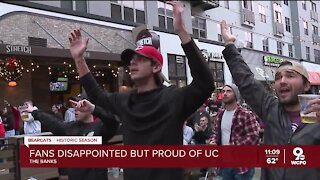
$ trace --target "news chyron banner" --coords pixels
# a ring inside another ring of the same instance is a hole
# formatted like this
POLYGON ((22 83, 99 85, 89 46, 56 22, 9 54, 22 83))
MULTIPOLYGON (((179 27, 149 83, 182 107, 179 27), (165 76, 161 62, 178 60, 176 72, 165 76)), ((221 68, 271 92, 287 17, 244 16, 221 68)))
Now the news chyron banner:
POLYGON ((54 167, 77 168, 99 168, 112 167, 135 168, 188 168, 211 167, 263 167, 274 168, 279 167, 316 168, 320 168, 320 146, 266 146, 262 145, 258 146, 227 146, 205 145, 184 145, 178 146, 156 145, 152 146, 142 145, 101 145, 102 141, 101 137, 94 136, 90 137, 86 136, 26 136, 24 140, 25 145, 20 146, 20 159, 21 167, 54 167))

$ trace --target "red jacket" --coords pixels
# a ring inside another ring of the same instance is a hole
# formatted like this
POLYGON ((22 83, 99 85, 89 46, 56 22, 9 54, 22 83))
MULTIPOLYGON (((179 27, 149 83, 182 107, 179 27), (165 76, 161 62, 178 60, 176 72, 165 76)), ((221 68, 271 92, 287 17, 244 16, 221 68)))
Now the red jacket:
POLYGON ((0 138, 4 138, 5 136, 5 132, 4 123, 3 125, 2 120, 0 116, 0 138))
POLYGON ((14 117, 14 129, 16 130, 20 130, 20 120, 21 118, 20 113, 14 106, 10 106, 12 110, 14 117))

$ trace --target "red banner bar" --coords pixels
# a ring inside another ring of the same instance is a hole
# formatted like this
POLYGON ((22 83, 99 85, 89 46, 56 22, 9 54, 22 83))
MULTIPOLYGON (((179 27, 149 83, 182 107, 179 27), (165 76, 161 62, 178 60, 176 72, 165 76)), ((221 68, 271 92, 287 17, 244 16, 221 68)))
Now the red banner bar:
POLYGON ((213 146, 209 145, 169 146, 133 146, 127 145, 111 146, 89 145, 30 145, 29 148, 25 146, 20 146, 20 153, 21 167, 51 167, 84 168, 122 167, 125 168, 188 168, 213 167, 305 167, 320 167, 320 146, 213 146))

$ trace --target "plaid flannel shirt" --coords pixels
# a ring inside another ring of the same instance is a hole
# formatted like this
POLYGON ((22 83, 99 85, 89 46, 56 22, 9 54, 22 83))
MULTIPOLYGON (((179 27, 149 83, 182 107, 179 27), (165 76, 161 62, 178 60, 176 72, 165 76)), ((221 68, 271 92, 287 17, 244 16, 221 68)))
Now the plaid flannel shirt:
MULTIPOLYGON (((259 129, 260 129, 258 121, 255 114, 253 112, 238 105, 234 114, 232 121, 231 131, 230 138, 230 142, 229 140, 230 145, 257 145, 259 142, 259 129)), ((226 109, 222 109, 218 112, 216 121, 214 125, 212 135, 210 139, 210 143, 214 143, 218 145, 221 145, 221 122, 223 114, 225 110, 226 109)), ((249 168, 240 167, 239 170, 239 174, 247 173, 248 169, 249 168)))

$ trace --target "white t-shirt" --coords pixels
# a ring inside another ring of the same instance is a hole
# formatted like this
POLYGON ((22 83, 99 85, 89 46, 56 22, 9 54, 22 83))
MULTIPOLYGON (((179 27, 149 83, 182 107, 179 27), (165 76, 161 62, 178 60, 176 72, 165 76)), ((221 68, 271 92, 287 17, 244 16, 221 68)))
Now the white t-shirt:
POLYGON ((225 110, 222 117, 221 128, 221 141, 222 145, 229 145, 231 132, 232 121, 235 111, 236 110, 229 111, 225 110))

